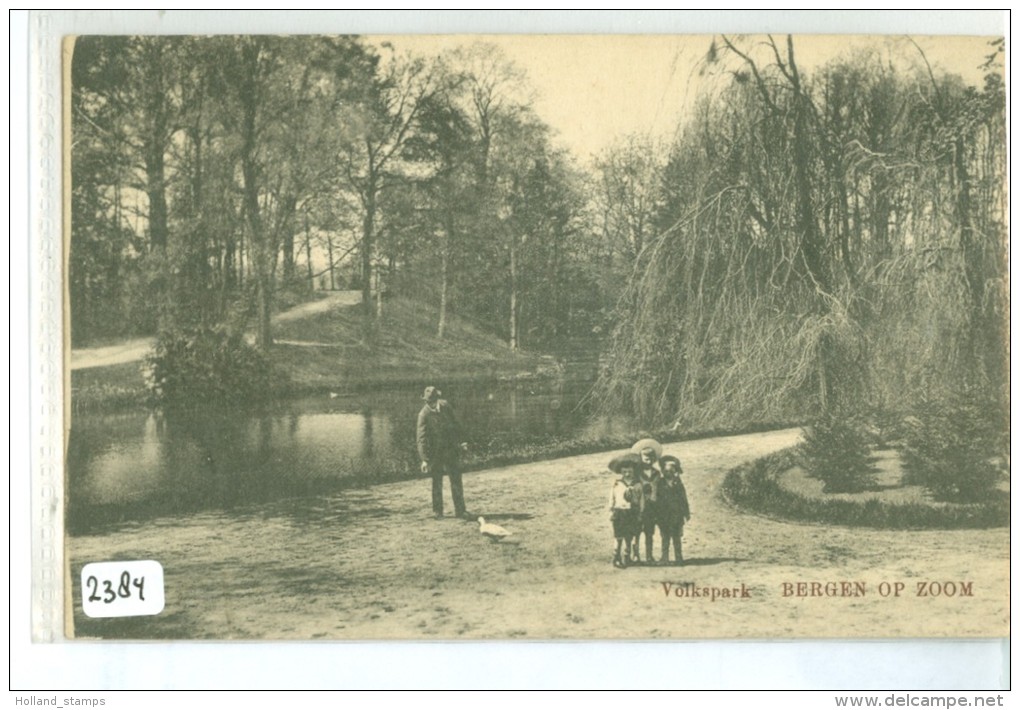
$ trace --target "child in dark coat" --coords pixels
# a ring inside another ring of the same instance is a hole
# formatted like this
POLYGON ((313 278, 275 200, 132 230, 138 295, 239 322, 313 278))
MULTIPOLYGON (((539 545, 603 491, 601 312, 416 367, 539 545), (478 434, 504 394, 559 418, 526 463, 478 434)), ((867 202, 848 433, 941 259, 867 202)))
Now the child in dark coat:
POLYGON ((662 451, 662 446, 658 441, 649 438, 640 440, 633 445, 632 452, 640 455, 641 465, 639 476, 643 489, 643 499, 641 508, 638 514, 638 525, 634 540, 633 555, 636 563, 640 563, 640 553, 639 538, 642 532, 644 536, 645 558, 648 564, 654 564, 653 551, 653 541, 655 529, 659 522, 659 514, 658 492, 662 479, 658 464, 662 451))
POLYGON ((683 565, 681 541, 684 524, 690 520, 690 507, 685 488, 680 478, 682 467, 678 458, 667 455, 659 459, 664 475, 658 490, 658 503, 659 525, 661 540, 661 552, 660 564, 664 565, 668 564, 670 542, 674 550, 675 565, 683 565))
POLYGON ((609 469, 621 476, 615 481, 611 490, 610 501, 611 520, 616 544, 613 565, 623 569, 631 563, 632 539, 638 529, 638 514, 643 505, 643 490, 638 474, 641 464, 640 457, 635 454, 624 454, 613 459, 609 464, 609 469))

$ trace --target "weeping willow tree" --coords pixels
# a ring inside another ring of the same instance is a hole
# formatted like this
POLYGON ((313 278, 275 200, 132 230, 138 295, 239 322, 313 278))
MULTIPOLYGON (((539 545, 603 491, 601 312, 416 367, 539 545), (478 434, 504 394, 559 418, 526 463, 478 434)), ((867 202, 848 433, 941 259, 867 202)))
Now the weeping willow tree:
POLYGON ((1006 357, 1004 329, 1008 296, 1005 284, 1004 103, 1001 78, 992 66, 984 89, 967 88, 959 79, 934 74, 919 53, 911 68, 896 70, 874 55, 860 54, 831 65, 809 78, 798 66, 793 40, 767 40, 756 48, 742 47, 724 37, 712 45, 706 63, 725 67, 726 83, 701 101, 673 147, 662 181, 658 231, 637 258, 632 279, 618 307, 618 324, 598 389, 608 407, 625 403, 649 425, 673 423, 686 428, 800 419, 824 412, 866 410, 910 403, 920 393, 966 381, 1002 399, 1006 357))

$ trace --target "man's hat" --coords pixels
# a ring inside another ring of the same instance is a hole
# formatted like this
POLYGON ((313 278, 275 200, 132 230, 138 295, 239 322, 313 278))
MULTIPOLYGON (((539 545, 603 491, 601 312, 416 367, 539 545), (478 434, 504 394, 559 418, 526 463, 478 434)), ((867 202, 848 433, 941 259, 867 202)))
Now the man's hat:
POLYGON ((427 386, 424 390, 422 397, 423 400, 428 401, 432 401, 437 399, 442 395, 441 391, 437 387, 433 386, 427 386))
POLYGON ((608 465, 609 469, 616 473, 620 473, 622 468, 626 465, 631 467, 636 470, 641 468, 642 464, 640 456, 634 453, 625 453, 612 459, 608 465))

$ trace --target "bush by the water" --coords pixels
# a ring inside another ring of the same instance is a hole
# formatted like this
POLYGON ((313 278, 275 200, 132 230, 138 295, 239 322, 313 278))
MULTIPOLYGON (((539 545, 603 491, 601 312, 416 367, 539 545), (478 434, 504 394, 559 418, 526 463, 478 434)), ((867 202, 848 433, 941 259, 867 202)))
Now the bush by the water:
POLYGON ((225 329, 206 327, 182 330, 167 330, 160 334, 153 352, 146 359, 145 367, 146 385, 151 402, 162 406, 187 407, 202 404, 244 404, 262 400, 268 396, 272 382, 269 362, 260 352, 246 342, 240 333, 228 333, 225 329))
POLYGON ((795 450, 788 449, 736 467, 726 475, 721 488, 723 497, 732 504, 756 513, 803 522, 890 529, 956 529, 1008 526, 1010 518, 1009 497, 1003 494, 977 504, 957 504, 893 503, 871 498, 862 502, 838 498, 810 498, 789 490, 780 484, 778 477, 797 463, 795 450))
POLYGON ((907 419, 903 455, 906 483, 925 486, 937 500, 968 502, 986 500, 995 489, 1001 474, 993 460, 1004 448, 1004 428, 997 423, 997 407, 964 392, 926 401, 920 416, 907 419))
POLYGON ((874 466, 875 458, 872 454, 868 435, 859 421, 850 417, 833 414, 825 414, 804 430, 804 442, 800 448, 804 465, 810 475, 824 482, 823 493, 851 493, 866 490, 874 486, 876 470, 874 466))

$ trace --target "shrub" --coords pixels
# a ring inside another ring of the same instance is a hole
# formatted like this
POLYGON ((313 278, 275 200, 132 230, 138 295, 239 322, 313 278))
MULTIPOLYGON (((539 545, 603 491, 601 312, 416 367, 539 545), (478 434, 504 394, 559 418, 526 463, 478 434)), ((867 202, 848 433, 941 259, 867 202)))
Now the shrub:
POLYGON ((834 414, 825 414, 804 431, 804 442, 801 447, 801 457, 808 474, 824 482, 824 493, 848 493, 864 491, 875 485, 875 459, 871 454, 869 435, 862 423, 855 419, 834 414))
POLYGON ((797 455, 789 448, 741 465, 727 473, 721 487, 721 494, 726 501, 742 509, 764 515, 802 522, 886 529, 967 529, 1009 526, 1010 510, 1008 495, 996 496, 977 504, 891 503, 872 498, 864 501, 810 498, 784 488, 778 481, 782 474, 797 463, 797 455))
POLYGON ((1002 448, 1003 432, 997 421, 997 408, 984 403, 969 390, 926 401, 923 412, 906 420, 906 433, 903 454, 906 483, 925 486, 937 500, 966 502, 986 500, 995 488, 1000 474, 993 460, 1002 448))
POLYGON ((221 327, 202 327, 190 329, 176 329, 163 331, 159 336, 153 353, 147 357, 144 370, 149 397, 153 403, 170 407, 189 407, 201 404, 247 404, 266 398, 270 392, 271 380, 269 362, 261 353, 247 343, 240 334, 229 334, 221 327))
POLYGON ((905 412, 899 409, 878 406, 871 410, 867 420, 866 430, 875 448, 900 448, 905 435, 904 424, 905 412))

